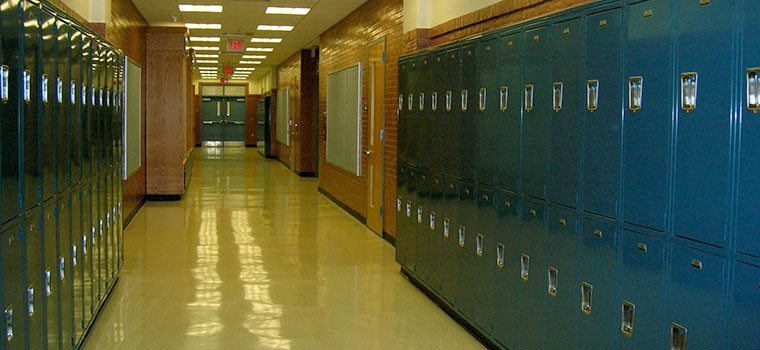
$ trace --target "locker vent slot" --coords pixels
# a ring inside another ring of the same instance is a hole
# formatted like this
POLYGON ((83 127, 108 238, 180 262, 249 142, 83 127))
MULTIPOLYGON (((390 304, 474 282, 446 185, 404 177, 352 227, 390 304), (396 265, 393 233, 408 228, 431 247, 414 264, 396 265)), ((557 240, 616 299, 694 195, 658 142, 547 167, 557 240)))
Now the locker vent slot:
POLYGON ((587 110, 591 112, 596 111, 598 107, 599 85, 599 80, 587 80, 587 110))
POLYGON ((531 112, 533 108, 533 98, 534 86, 532 85, 526 85, 524 90, 525 96, 524 95, 525 102, 524 100, 525 107, 524 107, 526 112, 531 112))
POLYGON ((497 255, 496 263, 497 267, 502 268, 504 267, 505 257, 505 248, 504 244, 500 243, 497 243, 496 248, 496 257, 497 255))
POLYGON ((624 335, 628 337, 632 337, 633 335, 634 329, 635 305, 627 301, 622 301, 622 315, 621 330, 624 335))
POLYGON ((628 79, 628 86, 629 108, 631 111, 636 112, 640 110, 642 106, 643 82, 643 77, 639 76, 635 76, 628 79))
POLYGON ((452 107, 452 100, 453 96, 452 91, 448 91, 446 92, 445 101, 445 107, 446 111, 450 111, 452 107))
POLYGON ((758 113, 760 110, 760 68, 751 68, 747 69, 746 78, 746 100, 748 110, 754 113, 758 113))
POLYGON ((479 91, 479 111, 483 112, 486 108, 486 90, 485 88, 481 88, 479 91))
POLYGON ((435 230, 436 224, 436 214, 435 212, 431 212, 429 216, 429 226, 430 230, 435 230))
POLYGON ((548 286, 547 290, 549 295, 553 297, 556 297, 557 293, 558 281, 558 271, 557 269, 553 267, 549 267, 548 272, 548 286))
POLYGON ((431 107, 432 111, 436 111, 437 109, 438 100, 437 99, 437 92, 432 92, 431 95, 431 107))
POLYGON ((476 254, 477 256, 481 256, 483 255, 484 243, 484 235, 480 233, 479 232, 476 236, 476 254))
POLYGON ((582 282, 581 289, 581 294, 582 298, 581 303, 581 311, 587 315, 591 314, 592 306, 593 286, 585 282, 582 282))
POLYGON ((3 101, 8 101, 9 97, 9 66, 3 64, 0 68, 0 84, 2 84, 0 87, 0 96, 3 101))
POLYGON ((694 72, 681 73, 681 109, 688 113, 696 109, 697 98, 698 80, 698 74, 694 72))
POLYGON ((466 230, 464 226, 460 226, 459 228, 458 235, 458 243, 460 247, 464 247, 465 245, 465 238, 466 230))
POLYGON ((13 325, 13 309, 12 305, 11 305, 6 308, 4 312, 5 316, 6 330, 6 338, 8 342, 10 342, 14 336, 13 325))
POLYGON ((443 236, 446 238, 448 238, 450 234, 450 220, 447 218, 445 218, 443 224, 444 224, 443 229, 443 236))
POLYGON ((522 254, 521 257, 521 276, 522 280, 527 281, 528 281, 529 277, 529 264, 530 258, 527 254, 522 254))
POLYGON ((467 110, 468 100, 468 90, 462 90, 461 93, 461 109, 463 112, 467 110))
POLYGON ((500 108, 501 112, 506 111, 508 103, 508 91, 509 91, 508 87, 501 87, 500 92, 500 108))
POLYGON ((671 323, 671 339, 670 350, 686 350, 686 345, 687 329, 684 327, 675 323, 671 323))

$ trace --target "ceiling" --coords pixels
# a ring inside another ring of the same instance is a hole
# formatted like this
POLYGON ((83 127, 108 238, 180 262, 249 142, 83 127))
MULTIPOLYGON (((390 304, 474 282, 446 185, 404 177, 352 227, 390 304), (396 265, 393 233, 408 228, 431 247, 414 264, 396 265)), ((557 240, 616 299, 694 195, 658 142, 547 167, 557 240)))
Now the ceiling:
MULTIPOLYGON (((248 80, 254 80, 262 77, 300 49, 317 46, 319 35, 363 4, 367 0, 131 0, 151 26, 165 26, 180 27, 188 23, 218 23, 222 25, 220 30, 208 29, 189 29, 190 37, 209 36, 220 37, 220 42, 189 42, 193 46, 218 46, 220 51, 206 51, 196 50, 195 54, 219 54, 218 63, 194 63, 194 78, 201 79, 196 66, 218 66, 218 79, 228 75, 223 74, 222 67, 253 67, 257 68, 248 76, 248 80), (280 15, 264 14, 268 6, 287 7, 303 7, 312 8, 306 16, 292 15, 280 15), (273 48, 273 52, 227 52, 227 41, 241 38, 245 47, 264 47, 273 48), (224 10, 220 13, 179 12, 178 4, 207 5, 222 5, 224 10), (291 32, 264 31, 256 31, 259 24, 272 25, 289 25, 295 27, 291 32), (282 38, 282 42, 274 44, 270 43, 251 43, 249 38, 253 37, 282 38), (266 59, 245 59, 245 61, 261 61, 261 64, 240 64, 243 54, 254 55, 266 55, 266 59)), ((196 58, 196 60, 208 59, 213 61, 217 58, 196 58)))

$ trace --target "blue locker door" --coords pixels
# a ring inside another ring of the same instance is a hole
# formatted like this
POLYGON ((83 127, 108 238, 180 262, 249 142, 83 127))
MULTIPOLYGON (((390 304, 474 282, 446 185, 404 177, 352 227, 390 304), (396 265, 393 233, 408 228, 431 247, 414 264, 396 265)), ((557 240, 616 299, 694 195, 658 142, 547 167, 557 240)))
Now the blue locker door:
POLYGON ((56 21, 57 42, 56 46, 57 54, 58 75, 55 81, 55 95, 54 103, 57 105, 56 124, 57 131, 55 140, 56 146, 56 181, 58 194, 66 191, 71 185, 71 168, 70 164, 71 152, 70 106, 71 87, 70 83, 71 79, 70 56, 69 52, 71 44, 69 35, 71 30, 70 26, 63 21, 56 21))
POLYGON ((586 109, 584 127, 584 165, 582 195, 584 211, 610 217, 617 217, 617 210, 620 197, 619 193, 620 175, 620 155, 623 93, 622 64, 622 22, 621 9, 614 9, 588 16, 586 27, 586 95, 586 109))
POLYGON ((38 133, 39 137, 39 152, 42 176, 42 199, 46 200, 52 197, 56 192, 55 184, 56 174, 56 143, 57 111, 56 92, 58 71, 57 60, 57 37, 55 16, 46 10, 42 10, 40 14, 41 31, 38 39, 41 51, 40 62, 41 71, 38 80, 38 85, 34 88, 39 89, 40 128, 38 133))
POLYGON ((614 349, 618 348, 620 328, 620 303, 617 277, 618 249, 616 227, 616 222, 600 217, 593 217, 585 216, 584 220, 579 251, 577 288, 580 288, 581 296, 575 310, 580 315, 578 325, 578 333, 586 336, 579 337, 578 348, 583 349, 614 349))
POLYGON ((444 118, 445 114, 443 97, 445 92, 443 89, 444 82, 442 78, 448 68, 445 66, 446 52, 442 50, 434 51, 430 56, 431 68, 430 85, 428 89, 429 97, 429 110, 428 114, 430 118, 428 135, 431 140, 430 149, 431 169, 434 174, 444 174, 446 170, 445 167, 445 157, 449 155, 448 141, 449 137, 449 130, 444 118))
POLYGON ((27 2, 23 4, 24 8, 23 21, 23 51, 22 92, 23 128, 20 137, 23 141, 22 148, 23 157, 21 161, 23 165, 23 209, 28 210, 39 203, 42 195, 42 175, 39 143, 41 142, 38 133, 40 129, 40 110, 41 104, 39 91, 41 70, 39 60, 39 47, 38 38, 40 33, 39 18, 39 8, 35 5, 27 2))
POLYGON ((432 65, 429 54, 424 54, 418 61, 419 65, 416 80, 416 104, 414 108, 418 117, 417 131, 418 147, 418 157, 419 165, 422 169, 429 170, 432 166, 431 150, 432 147, 430 106, 430 101, 431 73, 432 65))
POLYGON ((498 139, 498 119, 503 117, 499 107, 499 76, 501 62, 500 47, 500 41, 498 37, 489 37, 480 41, 478 45, 478 79, 477 90, 473 89, 473 94, 472 98, 476 100, 477 111, 473 114, 477 121, 477 142, 475 159, 477 164, 477 178, 479 183, 493 186, 497 184, 496 178, 498 159, 498 143, 494 141, 498 139))
POLYGON ((413 213, 414 219, 411 233, 414 237, 415 244, 412 249, 413 254, 416 262, 414 271, 418 278, 424 282, 427 282, 428 274, 430 268, 429 255, 428 257, 429 231, 427 217, 430 211, 429 204, 430 188, 428 171, 419 170, 418 182, 416 196, 416 206, 413 207, 413 213))
POLYGON ((79 234, 82 253, 81 254, 82 276, 82 301, 83 309, 81 329, 83 331, 91 320, 93 308, 93 262, 94 248, 92 242, 95 228, 92 223, 92 217, 91 206, 94 199, 92 195, 91 182, 82 183, 82 197, 81 195, 82 208, 81 212, 82 228, 79 234))
MULTIPOLYGON (((691 348, 718 349, 725 346, 724 310, 726 306, 724 295, 726 280, 726 263, 725 258, 717 255, 675 244, 671 252, 667 304, 667 318, 669 328, 675 324, 686 329, 686 344, 691 348)), ((671 344, 680 337, 677 332, 671 335, 671 344)))
POLYGON ((477 227, 475 227, 473 245, 468 249, 472 257, 473 264, 471 270, 473 278, 473 321, 477 327, 490 337, 495 335, 492 320, 496 315, 496 304, 501 301, 496 298, 495 288, 496 248, 496 235, 498 230, 497 193, 494 187, 479 186, 477 190, 477 227))
POLYGON ((623 231, 622 248, 622 262, 620 274, 620 299, 618 307, 618 320, 626 320, 620 324, 620 349, 657 349, 666 347, 667 326, 664 315, 664 298, 663 293, 665 270, 665 252, 666 248, 664 240, 627 230, 623 231))
POLYGON ((522 103, 522 58, 523 50, 522 35, 518 33, 512 33, 501 38, 500 48, 501 52, 499 65, 501 66, 497 90, 490 93, 490 98, 497 100, 496 104, 499 112, 496 129, 498 152, 497 179, 499 187, 515 193, 519 193, 520 178, 522 103))
POLYGON ((397 162, 397 187, 396 210, 396 225, 397 229, 395 249, 395 254, 396 260, 400 265, 405 266, 407 250, 403 249, 405 242, 403 241, 405 238, 406 222, 404 206, 405 206, 407 195, 407 168, 405 164, 401 162, 397 162))
POLYGON ((458 48, 453 48, 446 51, 444 63, 446 70, 440 86, 443 96, 440 97, 443 109, 443 122, 446 127, 446 132, 445 141, 447 148, 444 158, 444 170, 445 174, 453 176, 459 176, 459 159, 461 144, 459 137, 461 109, 458 107, 460 102, 461 80, 461 67, 460 54, 458 48))
POLYGON ((523 199, 522 206, 522 220, 518 242, 519 253, 515 262, 519 266, 520 272, 517 278, 521 278, 517 288, 517 316, 515 349, 542 349, 546 333, 542 331, 545 325, 547 294, 547 284, 548 256, 544 253, 548 242, 547 211, 545 205, 523 199))
POLYGON ((758 344, 758 340, 757 335, 760 334, 760 304, 756 301, 760 300, 760 266, 736 261, 734 264, 733 292, 733 297, 731 303, 731 317, 729 321, 730 343, 730 349, 736 350, 756 348, 758 344))
POLYGON ((398 62, 398 90, 397 113, 398 120, 397 153, 397 161, 399 165, 407 161, 406 151, 407 153, 406 138, 407 119, 406 106, 406 96, 408 92, 408 81, 407 77, 409 68, 409 60, 406 58, 400 58, 398 62))
POLYGON ((455 92, 460 103, 452 108, 460 110, 460 128, 455 130, 459 130, 460 145, 458 157, 459 157, 459 177, 466 180, 474 181, 476 178, 477 160, 476 162, 477 150, 477 140, 479 136, 477 125, 478 101, 477 96, 478 82, 477 75, 478 65, 476 52, 477 48, 476 43, 470 43, 462 46, 460 55, 461 61, 461 84, 460 91, 455 92))
POLYGON ((550 333, 543 338, 543 349, 575 348, 578 341, 577 325, 579 317, 578 308, 579 293, 580 287, 577 283, 577 276, 578 246, 580 223, 574 210, 570 210, 558 207, 550 207, 548 227, 548 240, 544 241, 544 251, 547 267, 543 270, 535 271, 544 275, 544 281, 545 289, 542 302, 545 307, 545 311, 542 329, 551 329, 550 333))
POLYGON ((674 234, 721 247, 726 245, 726 233, 729 217, 728 211, 731 172, 730 159, 732 124, 732 69, 730 64, 714 64, 719 61, 729 61, 732 56, 732 36, 734 5, 729 1, 717 2, 701 5, 697 2, 679 1, 676 15, 678 19, 677 31, 678 83, 679 91, 688 90, 692 83, 696 84, 693 93, 696 100, 694 105, 688 91, 680 93, 677 114, 674 205, 674 234))
POLYGON ((459 219, 457 214, 458 204, 458 189, 457 185, 458 179, 453 176, 448 176, 444 178, 443 191, 443 205, 442 228, 441 259, 439 263, 441 276, 441 286, 440 295, 453 306, 456 301, 456 288, 459 283, 457 273, 457 262, 454 258, 459 246, 457 243, 457 232, 459 225, 459 219))
POLYGON ((16 219, 2 226, 2 236, 0 255, 2 259, 2 293, 3 322, 0 323, 0 329, 5 336, 2 340, 3 349, 13 350, 25 348, 24 315, 25 307, 24 303, 23 271, 22 251, 24 247, 21 238, 21 218, 16 219))
POLYGON ((71 231, 71 197, 68 193, 58 198, 57 207, 58 247, 58 274, 60 295, 61 313, 61 343, 63 348, 68 349, 74 346, 73 326, 74 314, 73 284, 75 274, 73 268, 73 255, 71 231))
POLYGON ((70 104, 70 124, 71 132, 69 137, 71 144, 70 162, 71 166, 71 183, 76 184, 80 183, 83 174, 82 163, 82 127, 83 105, 84 99, 82 95, 83 72, 82 65, 83 60, 82 53, 82 34, 77 28, 70 28, 70 54, 69 59, 71 70, 71 75, 69 85, 70 95, 66 97, 70 104))
POLYGON ((397 244, 397 249, 401 249, 405 251, 403 255, 406 259, 403 263, 407 269, 413 272, 416 270, 416 258, 415 254, 416 242, 415 228, 416 224, 417 194, 419 179, 419 170, 411 166, 407 166, 407 191, 405 201, 402 205, 403 209, 404 231, 399 233, 397 244), (402 238, 401 234, 405 235, 402 238))
POLYGON ((427 250, 429 267, 428 284, 432 290, 438 293, 441 288, 441 256, 443 240, 442 230, 443 210, 443 177, 437 174, 433 174, 428 181, 430 186, 427 222, 427 236, 428 246, 427 250))
POLYGON ((95 174, 90 184, 91 188, 91 211, 92 229, 90 233, 90 239, 92 263, 92 274, 91 279, 93 291, 92 311, 93 315, 102 297, 103 290, 102 289, 103 274, 102 270, 103 264, 103 250, 102 239, 103 221, 101 216, 102 206, 101 194, 104 189, 101 185, 100 180, 100 175, 95 174))
POLYGON ((58 233, 56 223, 56 214, 57 206, 55 201, 50 201, 50 205, 43 207, 43 227, 42 225, 44 248, 43 275, 43 284, 41 285, 39 297, 43 299, 44 305, 44 315, 46 330, 46 339, 48 349, 58 349, 61 343, 61 335, 59 331, 59 326, 62 320, 60 313, 60 301, 61 289, 59 284, 58 265, 58 233))
POLYGON ((84 282, 86 247, 86 237, 83 233, 85 229, 83 221, 84 205, 82 198, 85 193, 82 187, 75 187, 71 194, 71 249, 72 253, 71 266, 71 275, 73 287, 73 307, 74 313, 73 336, 73 343, 77 343, 83 334, 85 314, 85 289, 84 282))
POLYGON ((93 67, 91 71, 92 79, 90 96, 91 98, 91 144, 92 177, 96 177, 102 169, 102 123, 103 117, 102 96, 104 76, 103 54, 104 50, 98 39, 93 39, 92 55, 93 59, 93 67))
POLYGON ((44 271, 44 239, 42 229, 42 212, 38 206, 25 214, 24 228, 25 244, 26 248, 24 299, 24 318, 26 322, 26 341, 30 349, 44 349, 46 343, 45 322, 45 310, 44 306, 45 298, 44 279, 43 275, 44 271))
POLYGON ((518 296, 518 289, 520 285, 520 253, 518 249, 518 238, 520 226, 520 212, 517 197, 513 194, 503 191, 498 191, 496 200, 498 220, 493 245, 485 249, 494 249, 495 260, 491 266, 492 270, 495 270, 494 277, 493 313, 491 320, 491 327, 494 339, 503 346, 512 349, 517 338, 518 327, 517 323, 520 318, 517 311, 520 300, 518 296))
POLYGON ((86 183, 90 178, 92 174, 92 114, 93 110, 92 103, 92 56, 93 52, 92 47, 92 37, 82 33, 81 52, 82 57, 79 68, 81 76, 80 91, 78 95, 81 101, 79 121, 80 131, 80 147, 81 153, 80 157, 81 167, 81 180, 82 184, 86 183))
POLYGON ((419 117, 418 92, 419 77, 420 61, 419 57, 415 57, 410 60, 409 65, 407 81, 408 90, 406 98, 407 121, 406 136, 406 144, 408 161, 410 165, 419 166, 419 144, 420 140, 419 127, 419 117))
POLYGON ((582 135, 581 127, 582 121, 582 93, 584 86, 581 80, 583 69, 584 48, 580 17, 565 21, 552 24, 550 32, 551 62, 552 79, 551 94, 552 107, 554 111, 551 115, 550 177, 549 182, 548 197, 551 202, 571 207, 578 207, 580 188, 581 145, 582 135))
POLYGON ((670 0, 651 0, 630 6, 627 25, 627 65, 626 69, 628 97, 625 110, 624 161, 624 218, 626 222, 658 230, 665 230, 668 196, 668 171, 670 162, 669 155, 672 119, 672 63, 662 58, 671 56, 670 33, 670 0))
POLYGON ((739 189, 737 193, 737 204, 736 245, 737 251, 755 256, 760 258, 760 241, 757 237, 757 227, 760 227, 760 200, 760 185, 756 176, 760 171, 760 155, 757 151, 760 147, 760 138, 756 137, 760 131, 760 120, 757 113, 758 91, 752 89, 755 94, 750 94, 748 90, 757 80, 757 71, 760 71, 760 48, 755 43, 755 37, 760 27, 760 16, 756 15, 760 9, 760 2, 745 0, 742 10, 744 25, 742 29, 743 49, 742 65, 737 73, 741 75, 741 119, 739 124, 740 134, 740 140, 738 166, 739 171, 738 175, 739 189), (752 96, 754 105, 749 105, 748 96, 752 96))
POLYGON ((20 116, 20 100, 22 88, 21 78, 23 65, 20 59, 21 47, 18 34, 19 28, 20 2, 16 0, 3 1, 3 5, 0 9, 0 65, 3 70, 7 70, 8 78, 8 85, 7 96, 3 90, 4 96, 0 96, 7 103, 0 103, 0 112, 4 117, 0 119, 0 190, 2 194, 0 198, 0 223, 4 223, 18 216, 20 211, 20 164, 19 151, 20 143, 24 141, 19 137, 21 128, 19 124, 20 116))
POLYGON ((456 243, 456 251, 453 258, 455 266, 456 282, 455 290, 456 296, 456 301, 455 306, 468 321, 472 321, 475 289, 479 286, 474 285, 475 245, 476 237, 479 224, 477 220, 477 204, 475 200, 476 190, 474 182, 463 180, 459 180, 458 187, 457 220, 458 225, 454 235, 456 243))
POLYGON ((551 68, 549 60, 548 27, 541 27, 525 32, 524 71, 523 85, 520 89, 523 97, 523 189, 523 193, 536 198, 545 198, 546 192, 549 143, 549 121, 551 109, 551 68))

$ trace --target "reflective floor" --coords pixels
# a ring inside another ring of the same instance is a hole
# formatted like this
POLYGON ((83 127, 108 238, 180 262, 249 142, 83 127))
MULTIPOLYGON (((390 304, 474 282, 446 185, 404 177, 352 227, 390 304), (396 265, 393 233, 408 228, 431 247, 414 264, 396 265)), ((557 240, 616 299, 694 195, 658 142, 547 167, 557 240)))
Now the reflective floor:
POLYGON ((126 261, 119 281, 84 344, 84 350, 125 349, 482 349, 478 342, 400 275, 393 247, 317 192, 317 179, 298 178, 276 161, 267 160, 254 149, 238 148, 198 148, 191 183, 183 200, 174 202, 148 202, 125 231, 126 261))

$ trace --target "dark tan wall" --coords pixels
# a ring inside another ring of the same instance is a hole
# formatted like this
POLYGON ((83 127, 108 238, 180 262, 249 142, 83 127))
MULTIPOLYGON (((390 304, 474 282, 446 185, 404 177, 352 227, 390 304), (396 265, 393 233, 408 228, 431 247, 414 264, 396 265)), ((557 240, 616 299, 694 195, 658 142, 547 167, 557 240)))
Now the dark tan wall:
MULTIPOLYGON (((363 69, 362 76, 369 77, 368 52, 369 45, 381 39, 386 40, 386 78, 385 119, 386 140, 385 145, 385 174, 384 208, 385 206, 384 231, 395 236, 396 161, 397 129, 396 107, 397 91, 397 60, 403 49, 403 0, 370 0, 320 36, 319 87, 319 126, 325 126, 327 74, 361 62, 363 69)), ((319 165, 320 188, 361 216, 366 218, 367 194, 367 169, 366 158, 362 159, 361 172, 362 176, 357 176, 326 162, 325 155, 324 128, 320 127, 319 165)), ((366 148, 368 137, 368 116, 365 111, 362 117, 362 149, 366 148)), ((362 104, 369 104, 369 79, 362 79, 362 104)))

